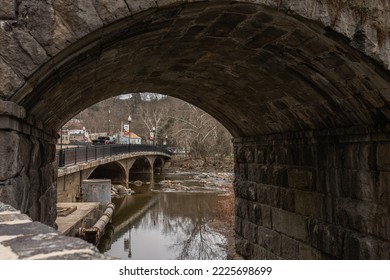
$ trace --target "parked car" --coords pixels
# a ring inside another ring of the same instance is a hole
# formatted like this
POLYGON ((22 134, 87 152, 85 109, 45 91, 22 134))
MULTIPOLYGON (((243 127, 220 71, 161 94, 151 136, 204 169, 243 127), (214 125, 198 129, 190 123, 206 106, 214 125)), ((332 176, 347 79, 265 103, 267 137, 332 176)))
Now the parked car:
POLYGON ((114 144, 116 143, 116 139, 114 137, 108 136, 99 136, 101 137, 97 137, 99 138, 92 141, 94 145, 109 144, 114 144))

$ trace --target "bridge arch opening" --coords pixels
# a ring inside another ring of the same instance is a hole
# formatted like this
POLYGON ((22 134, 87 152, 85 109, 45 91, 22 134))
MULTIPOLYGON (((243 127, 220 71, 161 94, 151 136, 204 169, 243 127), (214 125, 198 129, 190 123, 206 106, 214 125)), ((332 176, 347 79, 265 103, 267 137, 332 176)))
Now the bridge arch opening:
POLYGON ((120 163, 116 162, 111 162, 99 166, 95 168, 89 176, 88 179, 111 179, 111 183, 114 184, 124 184, 127 182, 126 179, 126 172, 124 168, 120 163))
MULTIPOLYGON (((348 39, 316 22, 276 9, 253 3, 215 2, 181 3, 162 8, 156 7, 137 12, 100 28, 89 26, 96 32, 74 33, 74 43, 67 47, 46 63, 37 61, 40 67, 32 76, 20 67, 27 80, 20 89, 7 95, 6 100, 20 106, 23 110, 2 110, 17 118, 24 119, 23 112, 28 115, 28 123, 34 127, 34 135, 43 135, 36 141, 24 136, 22 140, 7 132, 13 143, 21 142, 32 151, 34 173, 13 172, 16 193, 27 193, 20 182, 32 176, 37 179, 53 161, 51 130, 56 131, 70 118, 85 108, 108 97, 130 92, 157 92, 179 98, 197 106, 210 114, 228 129, 235 138, 236 218, 237 248, 246 258, 389 258, 388 254, 379 249, 389 247, 390 239, 387 228, 389 219, 386 207, 390 200, 388 182, 389 165, 387 160, 390 148, 387 128, 390 117, 389 96, 390 80, 388 70, 361 51, 367 42, 363 36, 356 36, 356 48, 352 48, 348 39), (287 248, 299 248, 292 252, 287 248)), ((51 207, 35 201, 22 203, 14 194, 12 202, 25 212, 34 213, 36 219, 51 207)), ((54 174, 47 180, 40 191, 48 200, 52 195, 54 174)), ((48 49, 56 49, 58 45, 45 42, 48 49)), ((52 213, 44 222, 53 224, 52 213)))
POLYGON ((156 173, 162 173, 163 171, 164 166, 165 162, 163 158, 159 157, 156 157, 156 158, 153 164, 153 171, 156 173))
POLYGON ((129 174, 149 174, 153 172, 153 169, 150 162, 148 158, 144 157, 137 157, 135 161, 131 167, 129 171, 129 174))

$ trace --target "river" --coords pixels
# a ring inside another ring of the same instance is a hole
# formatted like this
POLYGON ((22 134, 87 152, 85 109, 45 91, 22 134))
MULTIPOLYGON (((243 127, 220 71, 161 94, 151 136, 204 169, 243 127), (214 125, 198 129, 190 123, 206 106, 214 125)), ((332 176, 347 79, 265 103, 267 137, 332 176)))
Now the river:
POLYGON ((122 259, 146 260, 151 259, 191 259, 195 260, 210 259, 216 260, 228 258, 228 250, 233 224, 233 207, 232 174, 200 173, 172 173, 159 175, 155 174, 152 179, 144 173, 130 179, 139 180, 144 184, 130 187, 135 191, 134 195, 113 198, 116 208, 112 223, 107 230, 98 247, 102 252, 115 258, 122 259))

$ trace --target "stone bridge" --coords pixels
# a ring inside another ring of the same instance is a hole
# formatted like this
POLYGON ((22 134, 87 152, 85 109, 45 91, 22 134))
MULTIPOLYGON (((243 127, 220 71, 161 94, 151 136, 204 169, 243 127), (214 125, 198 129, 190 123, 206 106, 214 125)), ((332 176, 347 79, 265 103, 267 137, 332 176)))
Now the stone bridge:
POLYGON ((155 147, 146 145, 131 145, 131 149, 126 145, 121 145, 105 145, 61 150, 66 164, 58 169, 57 180, 57 202, 75 202, 80 195, 83 180, 92 179, 110 179, 113 184, 122 184, 127 185, 129 182, 129 173, 148 173, 153 175, 154 171, 162 172, 167 161, 171 159, 171 153, 155 147), (66 161, 67 157, 71 158, 71 161, 66 161), (99 151, 101 156, 96 156, 99 151))
POLYGON ((313 259, 318 258, 345 259, 388 259, 390 252, 390 146, 389 142, 390 58, 390 6, 388 0, 252 0, 230 1, 164 0, 134 0, 58 1, 19 0, 3 2, 0 10, 0 200, 43 223, 53 226, 56 216, 56 176, 55 151, 56 131, 74 115, 98 101, 127 92, 155 92, 176 97, 200 107, 220 121, 233 134, 235 155, 236 233, 237 251, 247 258, 313 259))

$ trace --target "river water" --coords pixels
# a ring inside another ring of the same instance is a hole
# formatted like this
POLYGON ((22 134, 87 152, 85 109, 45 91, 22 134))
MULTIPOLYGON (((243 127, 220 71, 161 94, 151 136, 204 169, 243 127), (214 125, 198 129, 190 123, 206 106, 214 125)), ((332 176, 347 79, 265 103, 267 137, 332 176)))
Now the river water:
POLYGON ((130 179, 135 180, 141 180, 144 184, 130 187, 136 192, 132 195, 112 199, 116 206, 115 214, 111 224, 98 247, 101 251, 110 256, 120 259, 134 259, 138 260, 159 259, 192 259, 196 260, 207 259, 226 259, 228 254, 228 232, 227 227, 232 227, 232 211, 233 207, 231 174, 221 174, 217 175, 204 173, 171 173, 173 174, 154 175, 152 180, 146 173, 130 179))

